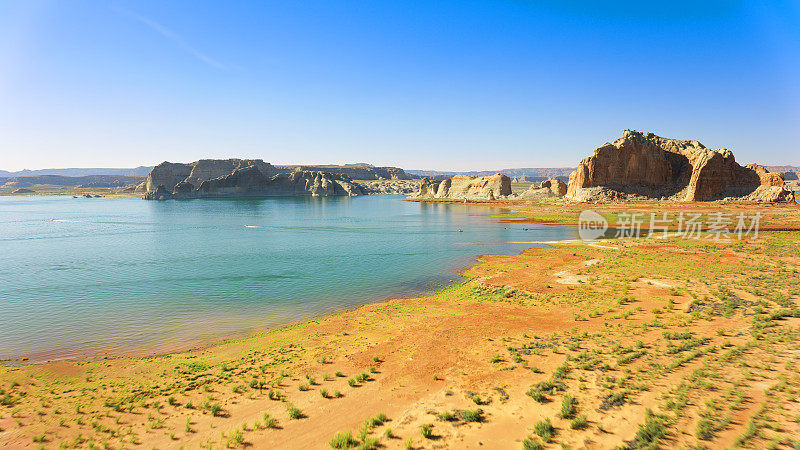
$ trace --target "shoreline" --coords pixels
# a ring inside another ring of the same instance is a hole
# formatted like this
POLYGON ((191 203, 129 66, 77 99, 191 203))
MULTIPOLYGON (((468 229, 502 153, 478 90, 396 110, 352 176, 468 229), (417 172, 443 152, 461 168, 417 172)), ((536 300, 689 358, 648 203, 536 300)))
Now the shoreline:
MULTIPOLYGON (((204 339, 188 338, 188 342, 175 345, 158 345, 151 349, 136 350, 130 349, 110 352, 98 349, 77 353, 68 349, 61 349, 9 358, 0 358, 0 366, 19 367, 42 365, 61 362, 80 362, 119 359, 155 358, 172 355, 205 350, 234 341, 256 337, 263 334, 320 320, 355 311, 366 306, 407 299, 432 296, 439 290, 468 281, 462 274, 478 264, 480 259, 495 253, 485 253, 463 258, 462 262, 454 265, 449 273, 439 277, 440 279, 453 278, 444 283, 439 283, 435 278, 431 278, 422 285, 426 286, 436 282, 436 288, 423 287, 407 295, 390 295, 358 301, 351 305, 317 313, 311 313, 306 316, 273 325, 260 325, 246 330, 204 339)), ((499 226, 505 222, 499 217, 514 212, 509 208, 507 212, 490 212, 473 214, 499 226)), ((493 244, 498 246, 538 244, 548 245, 560 241, 524 241, 526 242, 500 242, 493 244)), ((130 196, 108 196, 103 198, 130 198, 130 196)), ((34 194, 13 194, 17 196, 25 196, 38 197, 34 194)), ((527 249, 522 249, 513 254, 519 255, 527 249)), ((373 194, 377 195, 398 195, 396 194, 373 194)), ((540 224, 548 227, 552 224, 540 224)))
MULTIPOLYGON (((423 297, 435 293, 435 291, 426 291, 417 296, 393 296, 387 297, 382 300, 373 300, 343 308, 337 311, 315 314, 273 326, 262 326, 230 335, 216 338, 210 338, 205 342, 161 350, 144 350, 140 353, 135 352, 118 354, 99 351, 73 356, 57 357, 46 359, 28 357, 0 359, 0 367, 20 368, 64 362, 80 363, 84 362, 108 360, 161 358, 166 356, 200 352, 242 340, 257 338, 262 335, 300 326, 313 322, 333 318, 343 314, 356 312, 360 309, 372 305, 378 305, 390 302, 423 297)), ((467 280, 454 281, 444 288, 463 282, 467 280)), ((480 255, 472 259, 476 265, 478 259, 484 255, 480 255)), ((462 277, 459 273, 454 277, 462 277)))

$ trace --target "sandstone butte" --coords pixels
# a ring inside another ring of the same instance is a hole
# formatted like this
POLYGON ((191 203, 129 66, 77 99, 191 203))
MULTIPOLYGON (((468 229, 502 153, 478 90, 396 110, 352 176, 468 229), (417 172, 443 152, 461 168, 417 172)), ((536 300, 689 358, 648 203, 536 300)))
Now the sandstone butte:
POLYGON ((596 149, 593 155, 582 160, 569 179, 567 197, 573 200, 585 201, 619 199, 660 198, 681 201, 735 200, 765 202, 787 202, 795 200, 793 192, 785 187, 783 176, 777 173, 770 173, 758 164, 749 164, 745 168, 736 163, 732 152, 726 149, 708 149, 696 140, 682 140, 662 138, 651 133, 644 134, 633 130, 625 130, 620 138, 596 149))

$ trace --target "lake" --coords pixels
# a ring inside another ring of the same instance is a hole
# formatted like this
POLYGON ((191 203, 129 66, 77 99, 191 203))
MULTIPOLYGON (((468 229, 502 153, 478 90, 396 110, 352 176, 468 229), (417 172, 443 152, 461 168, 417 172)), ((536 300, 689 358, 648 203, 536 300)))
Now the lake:
POLYGON ((514 241, 543 241, 576 238, 574 228, 502 223, 486 214, 502 214, 504 210, 458 204, 435 204, 404 201, 402 196, 373 196, 322 198, 300 197, 147 201, 135 198, 86 198, 18 196, 0 197, 0 359, 28 358, 37 361, 92 355, 139 355, 184 349, 223 338, 288 323, 392 297, 416 295, 455 278, 477 255, 518 253, 532 244, 507 244, 514 241))

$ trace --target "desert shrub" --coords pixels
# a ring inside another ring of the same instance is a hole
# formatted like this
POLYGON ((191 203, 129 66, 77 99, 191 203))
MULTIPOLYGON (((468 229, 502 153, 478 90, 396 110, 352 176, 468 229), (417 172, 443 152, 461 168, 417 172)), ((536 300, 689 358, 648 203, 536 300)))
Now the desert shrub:
POLYGON ((578 415, 578 416, 571 420, 570 424, 570 428, 574 429, 579 430, 586 428, 588 425, 588 421, 585 415, 583 414, 578 415))
POLYGON ((557 367, 552 376, 553 379, 556 380, 564 379, 569 372, 570 368, 568 364, 566 363, 565 363, 557 367))
POLYGON ((457 419, 456 415, 449 411, 444 411, 438 415, 438 418, 443 421, 456 421, 457 419))
POLYGON ((549 418, 543 420, 538 422, 534 426, 534 432, 544 440, 544 442, 550 442, 555 433, 555 429, 552 424, 549 418))
POLYGON ((304 417, 303 411, 291 404, 287 404, 287 412, 290 418, 293 419, 300 419, 304 417))
POLYGON ((466 422, 483 422, 483 410, 479 409, 471 410, 465 410, 457 411, 457 415, 462 420, 466 422))
POLYGON ((270 414, 265 412, 263 415, 264 427, 267 428, 277 428, 277 420, 274 418, 270 416, 270 414))
POLYGON ((577 411, 576 406, 578 401, 573 397, 567 394, 562 399, 562 401, 560 413, 560 417, 565 418, 571 418, 575 415, 577 411))
POLYGON ((623 405, 626 401, 627 397, 627 391, 618 391, 610 394, 603 398, 601 404, 599 408, 601 410, 606 410, 614 407, 623 405))
POLYGON ((389 420, 385 413, 380 413, 370 419, 369 418, 369 423, 370 427, 374 427, 379 426, 383 424, 389 420))
POLYGON ((698 423, 696 427, 696 433, 698 438, 702 440, 707 440, 713 437, 714 432, 714 428, 712 422, 706 418, 702 418, 698 423))
POLYGON ((378 438, 368 436, 363 439, 360 445, 356 446, 358 450, 374 450, 380 448, 380 442, 378 438))
POLYGON ((645 422, 639 426, 636 435, 632 444, 632 448, 654 448, 658 443, 667 433, 667 421, 666 416, 654 413, 649 407, 646 411, 645 422))
POLYGON ((542 392, 539 391, 534 388, 531 388, 525 393, 529 396, 534 400, 540 403, 545 403, 549 400, 547 396, 542 392))
POLYGON ((237 428, 237 429, 230 433, 227 438, 227 448, 235 447, 239 447, 244 445, 244 439, 243 434, 241 430, 237 428))
POLYGON ((208 408, 211 415, 215 417, 220 415, 222 408, 220 404, 218 403, 211 403, 208 408))
POLYGON ((535 439, 531 438, 528 438, 522 441, 523 450, 540 450, 544 449, 544 445, 542 443, 535 439))
POLYGON ((566 385, 562 382, 550 380, 547 380, 537 383, 534 387, 535 390, 541 392, 547 392, 562 391, 566 390, 566 385))
POLYGON ((336 449, 348 449, 354 447, 358 445, 358 441, 353 437, 351 432, 344 433, 339 431, 329 443, 331 448, 336 449))
POLYGON ((429 424, 425 424, 420 427, 420 432, 423 437, 427 439, 431 439, 433 436, 433 426, 429 424))

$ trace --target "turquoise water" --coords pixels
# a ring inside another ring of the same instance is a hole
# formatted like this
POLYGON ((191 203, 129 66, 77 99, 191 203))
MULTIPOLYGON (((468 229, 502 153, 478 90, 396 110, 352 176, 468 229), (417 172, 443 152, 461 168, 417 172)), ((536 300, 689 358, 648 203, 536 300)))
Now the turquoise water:
POLYGON ((132 198, 12 197, 0 197, 0 359, 26 358, 44 360, 92 354, 144 354, 184 348, 256 329, 278 325, 394 296, 413 295, 456 277, 456 270, 466 267, 475 256, 485 253, 515 253, 533 245, 505 244, 511 241, 539 241, 575 238, 573 228, 501 223, 482 214, 503 212, 479 207, 407 202, 400 196, 368 196, 349 198, 284 198, 148 201, 132 198))

